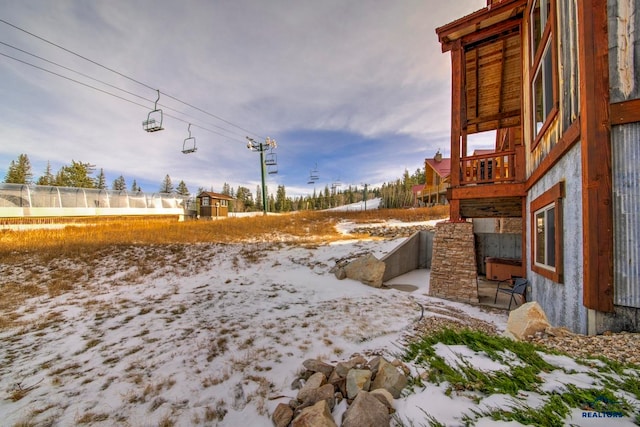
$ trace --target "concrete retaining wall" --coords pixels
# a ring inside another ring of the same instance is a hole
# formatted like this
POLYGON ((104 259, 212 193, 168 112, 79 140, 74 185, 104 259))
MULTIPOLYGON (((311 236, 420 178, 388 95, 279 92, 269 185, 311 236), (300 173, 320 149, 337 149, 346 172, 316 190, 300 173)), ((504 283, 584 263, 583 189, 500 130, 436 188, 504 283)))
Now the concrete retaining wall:
POLYGON ((433 248, 434 233, 427 231, 418 231, 408 238, 401 244, 381 259, 386 265, 383 282, 391 279, 419 268, 431 268, 431 263, 433 248))

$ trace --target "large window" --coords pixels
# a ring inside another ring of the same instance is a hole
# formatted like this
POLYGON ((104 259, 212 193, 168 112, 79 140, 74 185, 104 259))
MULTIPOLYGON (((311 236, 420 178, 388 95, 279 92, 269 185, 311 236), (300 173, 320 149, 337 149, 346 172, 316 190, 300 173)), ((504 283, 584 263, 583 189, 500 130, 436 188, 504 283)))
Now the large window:
POLYGON ((532 270, 558 283, 562 283, 562 251, 563 247, 562 240, 563 227, 562 222, 562 200, 564 196, 564 182, 560 182, 532 202, 530 207, 531 211, 531 260, 532 270))
POLYGON ((531 90, 534 144, 535 147, 540 136, 549 125, 557 111, 557 97, 555 63, 555 47, 553 30, 555 0, 535 0, 532 5, 529 16, 530 32, 531 90))

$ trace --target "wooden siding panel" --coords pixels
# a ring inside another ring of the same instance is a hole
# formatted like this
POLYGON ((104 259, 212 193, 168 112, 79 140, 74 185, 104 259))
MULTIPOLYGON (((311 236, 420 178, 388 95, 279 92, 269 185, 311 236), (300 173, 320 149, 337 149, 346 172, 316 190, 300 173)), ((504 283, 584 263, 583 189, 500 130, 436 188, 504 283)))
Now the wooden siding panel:
POLYGON ((613 228, 611 170, 611 145, 609 131, 609 99, 607 17, 607 0, 592 0, 592 2, 578 2, 578 37, 581 42, 579 48, 582 170, 583 236, 584 258, 583 270, 584 276, 583 299, 585 307, 604 312, 613 312, 613 228))

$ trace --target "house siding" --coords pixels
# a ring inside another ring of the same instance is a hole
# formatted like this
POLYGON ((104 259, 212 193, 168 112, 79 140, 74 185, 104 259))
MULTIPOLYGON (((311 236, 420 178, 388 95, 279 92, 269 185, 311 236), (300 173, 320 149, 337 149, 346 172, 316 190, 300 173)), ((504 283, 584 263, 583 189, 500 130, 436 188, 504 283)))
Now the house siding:
MULTIPOLYGON (((640 162, 640 123, 636 123, 612 126, 611 133, 612 147, 614 238, 614 304, 618 306, 640 309, 640 171, 637 166, 640 162)), ((640 15, 640 0, 609 0, 607 4, 608 24, 610 91, 611 102, 620 102, 640 99, 640 15)), ((634 323, 638 326, 637 318, 634 323)), ((633 317, 640 317, 637 313, 633 317)))
POLYGON ((640 308, 640 171, 637 167, 640 163, 640 122, 631 124, 612 127, 613 175, 614 238, 614 281, 615 285, 614 304, 622 306, 640 308))
POLYGON ((566 327, 575 332, 582 333, 587 333, 587 310, 583 305, 582 279, 583 275, 582 236, 583 232, 582 209, 582 181, 580 144, 575 144, 559 162, 530 189, 527 198, 527 236, 526 243, 528 256, 531 252, 531 220, 530 203, 560 181, 565 181, 566 196, 563 202, 563 269, 564 283, 556 283, 532 271, 531 266, 531 257, 527 256, 527 276, 531 283, 531 299, 536 301, 542 306, 552 326, 566 327))
POLYGON ((607 5, 608 20, 609 68, 611 90, 610 94, 611 102, 618 102, 640 98, 640 15, 640 0, 608 0, 607 5))

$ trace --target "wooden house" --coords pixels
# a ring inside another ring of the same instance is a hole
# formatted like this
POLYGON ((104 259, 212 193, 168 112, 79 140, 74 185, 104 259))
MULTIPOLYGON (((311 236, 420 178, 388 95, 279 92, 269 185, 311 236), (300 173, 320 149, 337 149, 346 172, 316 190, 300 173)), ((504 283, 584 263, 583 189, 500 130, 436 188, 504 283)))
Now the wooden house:
POLYGON ((447 204, 446 193, 449 187, 451 167, 451 158, 442 158, 442 154, 438 151, 434 157, 425 159, 425 184, 421 191, 421 200, 425 205, 443 204, 447 204))
POLYGON ((475 218, 521 218, 523 271, 531 283, 527 299, 539 301, 554 326, 563 326, 580 333, 600 333, 606 330, 639 330, 640 318, 640 195, 640 40, 640 0, 489 0, 485 8, 436 29, 443 52, 450 52, 452 71, 451 140, 451 175, 448 197, 452 222, 475 218), (467 136, 488 131, 496 132, 495 149, 488 153, 468 153, 467 136))
POLYGON ((200 218, 208 218, 227 217, 229 210, 229 202, 234 201, 233 197, 215 192, 202 192, 196 197, 197 215, 200 218))

